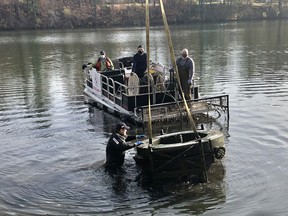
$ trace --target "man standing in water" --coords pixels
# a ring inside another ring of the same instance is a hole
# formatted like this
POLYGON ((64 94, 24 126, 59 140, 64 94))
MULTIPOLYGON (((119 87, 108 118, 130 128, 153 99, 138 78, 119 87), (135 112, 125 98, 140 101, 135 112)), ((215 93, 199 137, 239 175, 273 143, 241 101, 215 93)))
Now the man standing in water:
POLYGON ((143 144, 143 142, 142 141, 138 141, 135 143, 130 143, 127 141, 131 141, 137 139, 145 138, 145 135, 128 136, 127 134, 127 130, 130 129, 125 123, 119 122, 116 126, 114 132, 111 136, 106 147, 106 158, 105 167, 108 168, 117 168, 123 165, 125 157, 125 151, 139 145, 143 144))
POLYGON ((177 59, 176 62, 179 74, 181 86, 186 100, 190 100, 191 98, 191 88, 193 76, 195 72, 195 65, 194 60, 190 57, 189 56, 188 49, 183 49, 182 52, 182 56, 177 59))

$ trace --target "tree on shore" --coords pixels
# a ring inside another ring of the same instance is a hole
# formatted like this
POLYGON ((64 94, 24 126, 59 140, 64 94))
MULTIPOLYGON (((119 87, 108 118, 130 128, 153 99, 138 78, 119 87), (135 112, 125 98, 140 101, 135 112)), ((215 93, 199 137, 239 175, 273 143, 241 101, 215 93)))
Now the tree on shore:
MULTIPOLYGON (((127 26, 143 26, 145 19, 145 0, 0 0, 0 30, 35 29, 68 28, 92 28, 118 26, 126 27, 127 26)), ((219 22, 246 19, 265 19, 288 18, 287 0, 172 0, 163 0, 167 15, 168 20, 170 24, 181 24, 197 22, 219 22)), ((151 24, 156 25, 162 24, 161 14, 159 6, 159 0, 150 0, 151 10, 150 16, 151 24)))

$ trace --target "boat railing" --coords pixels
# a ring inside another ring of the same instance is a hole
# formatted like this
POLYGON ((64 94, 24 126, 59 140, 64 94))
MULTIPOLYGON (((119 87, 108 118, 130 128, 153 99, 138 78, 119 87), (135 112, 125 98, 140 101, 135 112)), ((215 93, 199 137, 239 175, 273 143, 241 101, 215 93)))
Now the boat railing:
POLYGON ((154 80, 150 81, 150 85, 148 82, 143 84, 144 83, 142 83, 137 86, 130 87, 126 85, 127 81, 124 76, 123 74, 121 79, 121 74, 114 76, 109 77, 105 75, 101 74, 101 83, 102 95, 111 101, 115 104, 122 106, 123 102, 123 96, 134 98, 134 105, 135 107, 139 106, 138 102, 137 97, 152 95, 153 95, 153 101, 151 101, 152 105, 156 103, 155 98, 156 93, 163 92, 169 92, 165 87, 165 81, 162 82, 164 83, 154 83, 154 80), (138 88, 139 92, 136 94, 131 93, 131 91, 128 91, 132 88, 138 88), (148 91, 148 90, 150 86, 150 91, 148 91), (118 80, 116 80, 116 76, 118 80), (121 81, 119 81, 120 78, 121 81))
POLYGON ((85 81, 87 86, 91 88, 93 87, 91 73, 90 71, 91 69, 89 66, 87 67, 83 70, 86 77, 85 81))
MULTIPOLYGON (((208 116, 213 117, 218 120, 224 113, 228 122, 229 118, 229 95, 219 95, 219 96, 207 97, 189 100, 187 102, 188 107, 194 115, 202 114, 206 114, 208 116), (212 112, 216 113, 212 115, 212 112), (210 115, 207 114, 210 113, 210 115)), ((183 118, 187 118, 187 113, 185 110, 185 105, 183 101, 177 101, 177 103, 173 102, 159 104, 150 106, 153 122, 158 122, 160 123, 169 120, 175 121, 183 118)), ((137 116, 141 116, 144 123, 148 123, 148 106, 142 106, 141 108, 137 108, 134 112, 137 116)))
MULTIPOLYGON (((100 80, 101 84, 98 89, 101 91, 101 95, 107 98, 115 103, 123 105, 122 98, 123 94, 128 97, 135 97, 135 107, 138 106, 136 97, 138 96, 151 95, 155 96, 156 93, 163 92, 169 92, 169 90, 165 88, 168 87, 166 82, 167 78, 168 67, 162 65, 162 64, 151 62, 149 69, 151 78, 146 77, 146 82, 142 79, 141 83, 137 86, 130 87, 126 84, 129 78, 129 72, 131 72, 130 65, 124 65, 124 63, 118 60, 116 65, 120 67, 112 71, 102 73, 97 71, 101 76, 100 80), (133 91, 129 91, 134 88, 140 91, 134 94, 133 91), (149 85, 150 84, 150 91, 148 91, 149 85), (150 80, 150 83, 147 81, 150 80)), ((92 64, 89 64, 84 70, 86 77, 86 86, 94 89, 92 77, 94 79, 92 75, 94 73, 92 70, 92 64)), ((152 104, 156 103, 155 98, 157 97, 151 97, 153 98, 152 104)))
POLYGON ((119 102, 120 100, 121 102, 122 98, 123 89, 125 89, 125 85, 119 82, 114 80, 113 78, 102 75, 102 95, 106 97, 110 100, 111 100, 115 105, 117 98, 119 102))
MULTIPOLYGON (((160 123, 169 119, 170 120, 184 119, 187 115, 183 101, 179 101, 176 97, 175 87, 169 85, 174 85, 173 80, 165 80, 163 84, 155 83, 149 83, 153 85, 146 83, 136 86, 132 88, 138 88, 142 90, 137 93, 133 94, 128 90, 132 87, 127 86, 127 78, 120 70, 119 74, 115 73, 111 75, 108 73, 103 74, 98 72, 100 76, 99 80, 100 82, 98 88, 93 86, 92 77, 93 71, 92 73, 88 70, 84 70, 87 77, 86 80, 86 84, 96 96, 99 95, 102 99, 110 101, 111 105, 121 107, 128 111, 132 111, 134 116, 140 121, 145 124, 148 120, 148 98, 152 99, 151 101, 151 115, 154 122, 158 122, 160 123), (151 89, 148 91, 149 85, 151 89)), ((218 119, 226 113, 227 118, 224 119, 229 120, 229 96, 227 95, 218 96, 195 98, 187 102, 188 107, 194 115, 202 114, 206 114, 216 119, 218 119)))

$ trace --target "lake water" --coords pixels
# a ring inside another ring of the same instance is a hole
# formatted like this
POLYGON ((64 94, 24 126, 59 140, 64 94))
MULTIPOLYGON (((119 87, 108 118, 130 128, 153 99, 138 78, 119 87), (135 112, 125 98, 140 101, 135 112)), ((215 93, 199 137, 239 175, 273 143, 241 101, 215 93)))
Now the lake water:
MULTIPOLYGON (((187 26, 170 26, 175 52, 178 56, 183 48, 188 48, 195 61, 201 96, 212 96, 222 94, 230 94, 230 119, 226 129, 226 145, 227 153, 222 165, 218 164, 209 171, 208 176, 209 182, 205 184, 194 184, 187 182, 180 182, 155 187, 141 184, 136 178, 141 171, 133 161, 134 149, 127 151, 123 174, 115 178, 107 175, 101 167, 105 156, 105 148, 111 129, 119 120, 113 116, 98 109, 84 105, 83 88, 84 75, 81 70, 81 65, 97 58, 99 50, 105 50, 110 58, 129 56, 135 52, 139 44, 145 44, 145 29, 140 28, 89 30, 0 32, 0 215, 177 215, 287 215, 288 140, 288 21, 257 22, 197 25, 187 26)), ((153 28, 150 32, 151 59, 170 65, 169 52, 163 28, 153 28)))

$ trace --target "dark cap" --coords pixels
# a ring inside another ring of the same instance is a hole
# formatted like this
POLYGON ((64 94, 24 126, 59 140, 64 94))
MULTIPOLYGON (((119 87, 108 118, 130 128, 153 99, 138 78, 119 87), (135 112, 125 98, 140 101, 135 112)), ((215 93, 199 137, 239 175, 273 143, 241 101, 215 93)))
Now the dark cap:
POLYGON ((138 48, 143 48, 143 46, 141 45, 139 45, 138 48))
POLYGON ((121 129, 127 129, 127 130, 131 128, 129 127, 125 124, 126 123, 121 122, 117 124, 115 128, 116 132, 117 132, 121 129))
POLYGON ((105 51, 100 51, 100 55, 105 55, 105 51))

